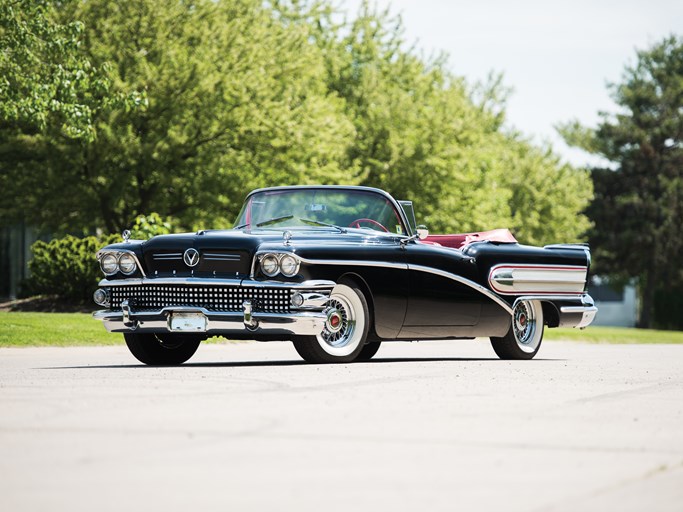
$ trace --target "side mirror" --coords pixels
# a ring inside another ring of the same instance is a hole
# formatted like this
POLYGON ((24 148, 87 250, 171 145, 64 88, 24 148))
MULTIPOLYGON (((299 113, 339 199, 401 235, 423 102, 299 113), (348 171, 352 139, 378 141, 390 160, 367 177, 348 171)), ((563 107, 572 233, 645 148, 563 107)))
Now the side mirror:
POLYGON ((429 235, 429 231, 425 225, 418 225, 417 228, 417 233, 420 240, 424 239, 429 235))

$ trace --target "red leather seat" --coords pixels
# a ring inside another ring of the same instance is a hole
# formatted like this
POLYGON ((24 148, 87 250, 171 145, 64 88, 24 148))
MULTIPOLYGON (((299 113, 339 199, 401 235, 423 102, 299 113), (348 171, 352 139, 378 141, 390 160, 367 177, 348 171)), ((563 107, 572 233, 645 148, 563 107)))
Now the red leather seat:
POLYGON ((436 244, 457 249, 461 249, 472 242, 489 240, 489 241, 515 243, 518 242, 508 229, 502 228, 483 232, 468 233, 460 234, 430 235, 423 240, 424 243, 436 244))

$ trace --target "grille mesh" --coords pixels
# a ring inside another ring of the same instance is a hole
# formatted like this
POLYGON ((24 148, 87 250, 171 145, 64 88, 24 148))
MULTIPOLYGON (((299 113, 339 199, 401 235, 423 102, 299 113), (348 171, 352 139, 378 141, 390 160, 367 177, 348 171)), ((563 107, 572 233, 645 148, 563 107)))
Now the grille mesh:
POLYGON ((285 288, 258 288, 227 286, 189 286, 167 285, 142 285, 140 286, 117 286, 110 289, 112 309, 120 309, 122 300, 128 299, 135 311, 155 310, 171 306, 184 306, 201 307, 213 311, 242 311, 242 302, 250 299, 254 311, 267 312, 282 312, 286 313, 290 311, 290 290, 285 288))

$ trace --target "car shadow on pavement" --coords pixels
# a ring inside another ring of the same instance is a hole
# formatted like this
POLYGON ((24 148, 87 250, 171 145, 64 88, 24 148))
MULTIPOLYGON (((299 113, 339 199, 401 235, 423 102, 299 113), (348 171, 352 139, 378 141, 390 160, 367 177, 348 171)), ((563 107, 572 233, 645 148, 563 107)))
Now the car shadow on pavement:
MULTIPOLYGON (((64 366, 35 368, 42 370, 66 370, 89 369, 119 369, 148 368, 152 369, 161 368, 218 368, 267 367, 290 366, 339 366, 343 364, 322 364, 316 365, 300 360, 281 360, 277 361, 237 361, 185 363, 177 366, 155 366, 140 364, 106 365, 64 366)), ((394 357, 390 358, 379 358, 368 361, 349 363, 345 364, 357 366, 364 365, 407 363, 472 362, 487 362, 495 364, 503 364, 513 362, 517 363, 522 361, 511 361, 501 360, 495 357, 488 358, 446 357, 435 357, 423 358, 415 357, 399 358, 394 357)), ((567 361, 564 359, 534 358, 534 362, 548 362, 567 361)))

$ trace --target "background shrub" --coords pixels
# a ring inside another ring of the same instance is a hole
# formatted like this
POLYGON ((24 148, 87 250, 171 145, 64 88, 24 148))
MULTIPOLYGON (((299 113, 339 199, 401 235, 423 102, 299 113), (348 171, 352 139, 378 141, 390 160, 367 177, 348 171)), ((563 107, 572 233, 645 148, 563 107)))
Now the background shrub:
POLYGON ((56 295, 69 302, 91 302, 92 293, 103 276, 96 258, 96 252, 104 246, 112 243, 121 242, 121 235, 92 236, 81 238, 69 235, 62 238, 54 239, 48 242, 38 241, 31 246, 33 257, 29 264, 31 275, 22 288, 25 295, 56 295))

